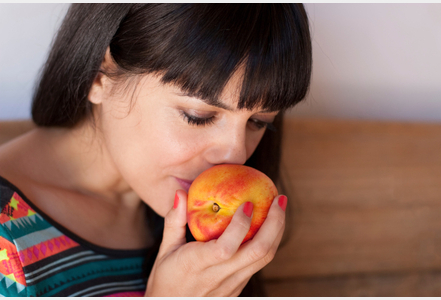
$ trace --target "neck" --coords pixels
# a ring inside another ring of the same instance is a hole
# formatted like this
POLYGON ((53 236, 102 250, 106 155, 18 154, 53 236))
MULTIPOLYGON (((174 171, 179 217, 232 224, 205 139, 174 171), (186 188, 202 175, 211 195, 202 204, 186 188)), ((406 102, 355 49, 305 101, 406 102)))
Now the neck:
POLYGON ((48 128, 40 128, 35 130, 33 138, 39 147, 40 157, 42 157, 39 163, 40 175, 42 169, 49 171, 44 173, 44 184, 72 191, 106 201, 110 204, 139 207, 140 203, 140 199, 123 178, 117 168, 108 152, 98 129, 93 128, 89 123, 84 122, 73 129, 48 128))

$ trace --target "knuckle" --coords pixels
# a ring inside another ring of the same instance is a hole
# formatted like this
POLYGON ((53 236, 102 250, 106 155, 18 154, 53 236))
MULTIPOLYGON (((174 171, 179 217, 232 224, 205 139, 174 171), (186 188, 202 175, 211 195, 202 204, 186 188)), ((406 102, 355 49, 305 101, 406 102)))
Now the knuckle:
POLYGON ((237 218, 237 220, 235 220, 235 226, 238 226, 241 230, 242 231, 246 231, 246 233, 249 229, 251 224, 250 220, 247 220, 243 218, 237 218))
POLYGON ((286 214, 280 210, 277 210, 273 212, 275 214, 275 218, 281 223, 284 223, 285 221, 286 214))
POLYGON ((250 253, 250 256, 251 260, 256 261, 263 259, 267 255, 269 251, 268 247, 265 244, 261 243, 257 243, 252 249, 250 253))
POLYGON ((174 222, 173 217, 172 219, 169 215, 165 215, 167 216, 164 219, 164 227, 169 228, 174 227, 174 222))
POLYGON ((285 215, 281 213, 276 213, 273 218, 275 223, 278 228, 283 229, 285 226, 285 215))
POLYGON ((265 265, 270 263, 274 258, 275 256, 276 250, 271 249, 263 259, 263 261, 265 264, 265 265))
POLYGON ((217 245, 217 246, 213 252, 213 256, 216 261, 223 261, 227 260, 232 257, 233 253, 233 251, 228 246, 224 245, 217 245))
POLYGON ((283 217, 279 217, 278 219, 277 217, 277 222, 280 228, 283 229, 285 228, 285 218, 283 217))

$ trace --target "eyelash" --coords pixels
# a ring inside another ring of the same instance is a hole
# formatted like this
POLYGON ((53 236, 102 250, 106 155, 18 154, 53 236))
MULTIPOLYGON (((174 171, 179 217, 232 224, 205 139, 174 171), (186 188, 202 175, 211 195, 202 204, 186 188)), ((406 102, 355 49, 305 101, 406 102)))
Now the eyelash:
POLYGON ((214 122, 214 116, 213 116, 206 118, 201 118, 190 115, 185 112, 182 111, 181 113, 185 121, 187 121, 189 125, 203 126, 213 124, 214 122))
MULTIPOLYGON (((202 126, 209 125, 214 123, 215 116, 212 116, 207 118, 203 118, 197 117, 190 115, 183 111, 181 111, 182 116, 186 122, 190 125, 202 126)), ((276 132, 277 130, 275 126, 271 123, 269 123, 253 119, 249 120, 256 126, 258 131, 259 130, 265 128, 266 128, 271 131, 276 132)))

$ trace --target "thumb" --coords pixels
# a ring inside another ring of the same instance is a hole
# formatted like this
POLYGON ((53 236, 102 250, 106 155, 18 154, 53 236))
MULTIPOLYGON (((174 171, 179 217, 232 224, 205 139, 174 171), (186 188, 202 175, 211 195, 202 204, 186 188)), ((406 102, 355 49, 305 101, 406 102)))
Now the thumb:
POLYGON ((163 237, 161 245, 158 254, 158 258, 167 255, 172 252, 173 252, 181 246, 186 244, 186 234, 187 212, 187 193, 183 190, 177 190, 175 196, 174 206, 173 207, 164 218, 164 226, 163 237))

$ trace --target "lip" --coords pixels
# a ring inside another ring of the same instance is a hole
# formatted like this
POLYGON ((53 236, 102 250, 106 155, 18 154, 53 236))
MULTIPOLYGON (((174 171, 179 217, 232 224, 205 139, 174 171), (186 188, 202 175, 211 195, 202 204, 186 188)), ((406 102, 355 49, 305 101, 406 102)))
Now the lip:
POLYGON ((179 178, 175 177, 178 182, 186 191, 188 194, 188 191, 193 181, 187 180, 186 180, 179 178))

